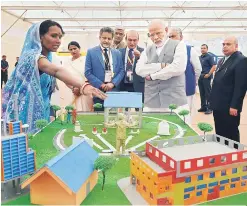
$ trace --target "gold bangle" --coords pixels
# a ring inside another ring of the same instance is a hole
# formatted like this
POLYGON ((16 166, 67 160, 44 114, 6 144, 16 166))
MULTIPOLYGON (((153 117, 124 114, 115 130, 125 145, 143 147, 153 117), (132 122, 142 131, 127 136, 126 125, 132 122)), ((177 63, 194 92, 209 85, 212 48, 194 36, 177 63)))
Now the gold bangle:
POLYGON ((80 93, 84 95, 85 95, 84 90, 84 89, 87 85, 91 85, 88 83, 84 83, 80 90, 80 93))

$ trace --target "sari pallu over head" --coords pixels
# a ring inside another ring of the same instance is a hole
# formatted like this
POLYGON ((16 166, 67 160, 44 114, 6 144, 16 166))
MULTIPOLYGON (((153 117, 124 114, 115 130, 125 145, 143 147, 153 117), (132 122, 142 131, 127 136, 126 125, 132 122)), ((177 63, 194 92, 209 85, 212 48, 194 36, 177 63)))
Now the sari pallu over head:
MULTIPOLYGON (((2 115, 6 122, 16 120, 18 119, 22 121, 23 124, 28 124, 29 126, 28 132, 35 132, 36 128, 35 124, 36 120, 45 119, 49 121, 50 104, 50 100, 52 89, 53 77, 45 73, 40 73, 38 66, 38 61, 41 55, 42 47, 40 39, 39 29, 41 23, 38 23, 31 26, 27 33, 26 37, 19 61, 7 83, 3 90, 3 99, 2 108, 3 112, 2 115), (15 95, 17 98, 17 108, 15 106, 15 95), (18 117, 15 117, 15 113, 16 109, 18 110, 18 117)), ((47 57, 50 62, 51 60, 51 51, 47 57)))

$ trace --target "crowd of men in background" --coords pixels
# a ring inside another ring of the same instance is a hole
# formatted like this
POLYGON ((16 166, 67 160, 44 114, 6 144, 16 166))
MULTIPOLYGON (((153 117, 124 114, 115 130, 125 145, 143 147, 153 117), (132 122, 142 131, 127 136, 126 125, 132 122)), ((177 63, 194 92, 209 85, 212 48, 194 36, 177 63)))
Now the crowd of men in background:
MULTIPOLYGON (((208 47, 205 43, 201 45, 201 56, 197 54, 194 48, 184 43, 181 29, 177 28, 168 28, 159 20, 154 20, 148 25, 149 36, 152 40, 153 44, 144 49, 138 46, 139 36, 137 31, 131 30, 126 33, 123 27, 117 27, 114 32, 111 28, 105 27, 100 30, 100 44, 101 45, 89 50, 86 60, 85 75, 89 82, 103 91, 119 91, 142 92, 143 96, 144 106, 162 112, 162 108, 166 108, 171 104, 176 104, 181 108, 189 108, 190 112, 193 113, 193 99, 196 89, 196 85, 198 85, 201 99, 201 107, 198 111, 207 114, 213 113, 215 124, 216 133, 223 136, 236 141, 240 141, 238 128, 240 121, 240 115, 247 88, 247 58, 242 55, 238 50, 238 42, 236 37, 228 37, 223 41, 222 49, 224 56, 217 64, 213 56, 208 53, 208 47), (112 48, 120 49, 118 52, 112 48), (120 67, 116 68, 117 62, 120 67), (122 65, 118 61, 122 61, 122 65), (214 79, 212 84, 213 75, 214 79)), ((96 98, 94 101, 99 102, 96 98)))
MULTIPOLYGON (((104 92, 115 91, 142 92, 144 106, 159 111, 167 107, 171 104, 179 105, 177 110, 187 108, 193 115, 194 103, 194 98, 197 84, 199 88, 201 101, 201 107, 198 111, 207 114, 213 113, 215 124, 216 133, 223 136, 240 142, 238 129, 243 102, 247 88, 247 58, 238 51, 238 42, 236 37, 228 37, 224 40, 222 49, 224 56, 217 64, 213 56, 208 53, 208 47, 205 43, 201 45, 201 55, 199 56, 193 47, 185 44, 181 28, 169 28, 160 20, 153 20, 148 26, 148 34, 153 43, 145 49, 138 46, 139 40, 139 35, 137 31, 133 30, 126 32, 123 26, 116 26, 115 31, 109 27, 102 27, 99 33, 99 45, 92 48, 88 49, 85 62, 85 76, 90 84, 104 92)), ((8 76, 8 63, 4 54, 1 64, 1 82, 6 84, 8 76)), ((93 98, 94 103, 103 103, 103 99, 93 98)), ((16 66, 18 62, 17 58, 16 66)))

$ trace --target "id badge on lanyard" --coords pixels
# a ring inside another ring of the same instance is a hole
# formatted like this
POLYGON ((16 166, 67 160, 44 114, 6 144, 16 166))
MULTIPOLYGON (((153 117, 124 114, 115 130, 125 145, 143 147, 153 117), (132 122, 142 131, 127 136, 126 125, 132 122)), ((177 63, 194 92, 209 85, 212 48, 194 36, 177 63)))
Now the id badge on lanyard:
POLYGON ((105 73, 105 82, 108 83, 112 81, 112 74, 111 70, 106 70, 105 73))
POLYGON ((127 57, 127 61, 131 64, 131 69, 130 69, 126 67, 126 70, 125 83, 133 83, 133 60, 131 61, 129 57, 127 57))

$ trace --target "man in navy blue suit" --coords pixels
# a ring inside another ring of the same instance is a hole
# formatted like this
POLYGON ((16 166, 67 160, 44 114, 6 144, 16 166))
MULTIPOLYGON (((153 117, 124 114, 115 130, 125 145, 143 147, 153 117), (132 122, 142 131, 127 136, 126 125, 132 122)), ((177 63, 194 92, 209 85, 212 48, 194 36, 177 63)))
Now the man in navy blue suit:
MULTIPOLYGON (((112 40, 113 40, 114 32, 110 27, 103 27, 100 31, 100 37, 99 35, 100 45, 97 46, 88 50, 87 52, 85 66, 85 75, 91 85, 95 87, 100 89, 105 92, 110 91, 115 91, 119 90, 119 86, 124 76, 124 71, 122 59, 121 54, 118 50, 111 48, 112 40)), ((94 98, 94 104, 99 103, 103 104, 103 100, 98 98, 94 98)), ((101 110, 103 110, 103 106, 102 108, 101 110)))
POLYGON ((139 35, 137 31, 131 30, 126 34, 126 36, 127 48, 123 48, 118 51, 120 51, 122 55, 122 59, 124 63, 125 76, 124 77, 121 83, 120 88, 121 91, 136 92, 141 92, 142 94, 142 100, 144 103, 144 89, 145 79, 138 75, 137 75, 135 70, 136 68, 137 61, 139 60, 140 56, 144 49, 138 46, 139 39, 139 35))

